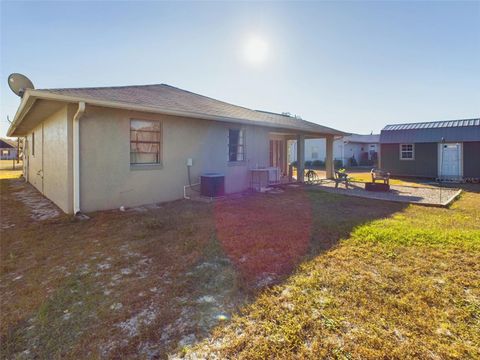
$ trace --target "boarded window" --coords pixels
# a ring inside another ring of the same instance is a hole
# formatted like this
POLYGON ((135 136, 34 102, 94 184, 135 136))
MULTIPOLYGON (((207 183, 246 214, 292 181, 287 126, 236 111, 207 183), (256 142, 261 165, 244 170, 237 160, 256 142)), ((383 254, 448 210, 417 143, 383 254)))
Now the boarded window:
POLYGON ((160 121, 140 120, 132 119, 130 125, 130 164, 159 164, 161 161, 161 126, 160 121))
POLYGON ((229 129, 229 141, 228 145, 229 151, 229 162, 241 161, 245 161, 245 141, 244 137, 245 133, 244 129, 229 129))
POLYGON ((412 144, 400 144, 400 160, 413 160, 414 158, 414 145, 412 144))

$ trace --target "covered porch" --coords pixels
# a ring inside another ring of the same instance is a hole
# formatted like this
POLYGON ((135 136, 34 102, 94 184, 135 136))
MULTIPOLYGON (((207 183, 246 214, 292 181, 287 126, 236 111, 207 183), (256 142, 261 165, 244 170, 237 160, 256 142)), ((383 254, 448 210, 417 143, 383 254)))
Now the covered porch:
POLYGON ((249 169, 250 173, 250 187, 256 190, 260 190, 268 186, 295 182, 304 183, 306 178, 305 169, 305 140, 310 139, 319 139, 324 138, 326 142, 325 179, 334 179, 334 163, 333 150, 334 134, 310 133, 305 132, 299 133, 278 130, 269 132, 268 140, 269 142, 269 153, 268 164, 255 164, 249 169), (289 149, 292 142, 296 142, 296 158, 297 164, 294 168, 291 164, 293 159, 289 159, 289 149))

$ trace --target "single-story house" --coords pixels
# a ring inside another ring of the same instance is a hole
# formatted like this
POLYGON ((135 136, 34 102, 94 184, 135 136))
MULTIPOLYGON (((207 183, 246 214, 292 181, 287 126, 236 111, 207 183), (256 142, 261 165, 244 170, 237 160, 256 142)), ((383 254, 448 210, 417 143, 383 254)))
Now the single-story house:
POLYGON ((380 167, 398 176, 406 176, 447 179, 480 178, 480 119, 470 119, 388 125, 382 129, 380 137, 381 148, 380 167))
MULTIPOLYGON (((223 174, 225 193, 239 192, 251 187, 252 168, 277 167, 284 175, 287 171, 287 142, 296 139, 299 144, 299 155, 303 158, 304 141, 308 138, 325 138, 327 143, 328 176, 333 177, 333 137, 345 135, 340 131, 290 116, 253 110, 217 100, 164 84, 116 87, 26 90, 7 135, 25 137, 24 156, 24 173, 26 180, 67 213, 86 212, 174 200, 184 197, 184 186, 190 183, 189 179, 198 179, 201 174, 213 172, 223 174)), ((303 172, 299 172, 299 181, 303 181, 303 172)))
MULTIPOLYGON (((352 166, 352 158, 356 160, 357 165, 370 165, 376 161, 380 148, 379 144, 380 138, 379 134, 364 135, 356 134, 352 134, 334 139, 334 148, 333 152, 334 156, 334 160, 338 160, 342 162, 343 166, 352 166)), ((305 161, 310 161, 312 162, 318 160, 325 162, 326 156, 326 144, 325 139, 310 139, 305 141, 305 161)), ((291 161, 297 161, 296 155, 297 151, 295 142, 292 142, 289 153, 291 161)))
POLYGON ((0 138, 0 160, 13 160, 17 158, 17 145, 16 141, 10 139, 4 138, 0 138))

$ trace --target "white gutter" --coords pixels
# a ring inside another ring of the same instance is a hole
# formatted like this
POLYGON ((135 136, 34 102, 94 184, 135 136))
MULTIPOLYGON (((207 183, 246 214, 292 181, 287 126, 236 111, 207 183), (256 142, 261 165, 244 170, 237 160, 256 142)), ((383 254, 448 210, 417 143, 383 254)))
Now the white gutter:
POLYGON ((85 111, 85 102, 79 102, 78 109, 73 118, 73 209, 74 215, 80 212, 80 131, 79 120, 83 115, 85 111))
POLYGON ((23 172, 25 180, 25 182, 28 182, 29 178, 29 171, 28 173, 29 165, 29 161, 28 154, 30 150, 29 149, 29 143, 26 136, 25 138, 24 136, 23 153, 23 172))
MULTIPOLYGON (((311 125, 321 127, 318 130, 305 128, 300 128, 296 126, 285 124, 277 124, 266 122, 259 120, 250 120, 225 116, 209 115, 203 113, 187 111, 182 111, 166 109, 161 107, 140 105, 115 101, 101 100, 93 98, 89 98, 76 96, 55 94, 40 90, 28 89, 26 93, 30 96, 35 97, 40 99, 62 101, 67 102, 84 102, 90 105, 128 110, 163 114, 168 115, 203 119, 208 120, 235 123, 239 123, 243 124, 261 126, 283 130, 290 130, 294 133, 301 132, 307 134, 317 134, 322 137, 325 135, 334 135, 343 136, 349 133, 347 133, 317 124, 306 122, 311 125)), ((9 133, 13 133, 13 126, 12 129, 9 133)), ((17 119, 14 119, 15 128, 15 123, 17 119)))

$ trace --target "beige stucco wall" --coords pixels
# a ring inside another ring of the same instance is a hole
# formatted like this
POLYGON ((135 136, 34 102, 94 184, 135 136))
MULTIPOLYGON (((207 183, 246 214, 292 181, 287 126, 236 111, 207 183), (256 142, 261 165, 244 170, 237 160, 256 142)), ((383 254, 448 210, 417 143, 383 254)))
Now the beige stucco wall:
POLYGON ((28 148, 28 181, 36 188, 43 193, 42 169, 43 169, 42 160, 42 128, 44 127, 40 124, 31 131, 27 136, 28 148), (34 145, 32 140, 33 136, 33 132, 35 138, 34 145))
POLYGON ((228 162, 228 129, 240 126, 226 123, 177 117, 87 106, 86 112, 80 121, 80 208, 84 212, 153 203, 183 198, 183 187, 188 184, 186 161, 188 157, 193 159, 192 182, 196 182, 200 174, 206 172, 220 172, 225 174, 225 185, 227 194, 241 191, 249 187, 248 168, 256 166, 267 166, 269 159, 269 129, 255 126, 244 126, 246 133, 246 161, 241 164, 232 164, 228 162), (138 169, 130 165, 130 122, 131 118, 158 120, 162 121, 162 138, 163 142, 161 167, 146 167, 138 169))
POLYGON ((27 138, 28 144, 28 180, 32 184, 43 194, 50 199, 64 211, 68 213, 72 213, 71 168, 71 146, 68 145, 71 141, 71 116, 69 119, 69 107, 66 105, 60 110, 49 116, 33 129, 35 136, 35 155, 32 155, 32 133, 28 134, 27 138))

